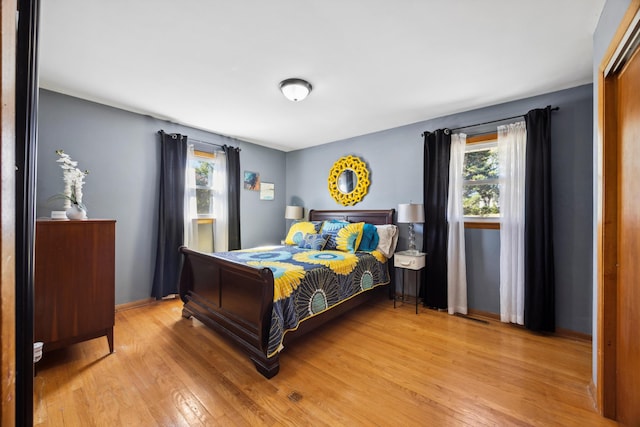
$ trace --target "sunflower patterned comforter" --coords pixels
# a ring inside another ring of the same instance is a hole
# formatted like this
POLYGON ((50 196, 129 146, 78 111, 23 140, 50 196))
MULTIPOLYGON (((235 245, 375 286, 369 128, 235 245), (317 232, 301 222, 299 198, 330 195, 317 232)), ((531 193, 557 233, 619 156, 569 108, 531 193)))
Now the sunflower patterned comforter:
POLYGON ((387 284, 390 280, 387 259, 380 251, 350 253, 336 250, 317 250, 303 249, 293 246, 277 246, 217 253, 214 255, 236 262, 260 268, 266 267, 272 270, 274 277, 274 300, 267 357, 271 357, 282 349, 282 343, 286 332, 297 329, 300 322, 312 317, 352 297, 381 285, 387 284))

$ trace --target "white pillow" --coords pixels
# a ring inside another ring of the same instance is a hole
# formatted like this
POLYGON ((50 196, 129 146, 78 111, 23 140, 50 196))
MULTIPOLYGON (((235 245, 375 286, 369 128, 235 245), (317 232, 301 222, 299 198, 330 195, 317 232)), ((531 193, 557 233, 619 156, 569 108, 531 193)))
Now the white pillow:
POLYGON ((391 224, 386 224, 384 225, 376 225, 377 232, 379 237, 379 242, 377 248, 378 252, 379 251, 389 259, 394 253, 397 244, 398 236, 398 226, 391 224))

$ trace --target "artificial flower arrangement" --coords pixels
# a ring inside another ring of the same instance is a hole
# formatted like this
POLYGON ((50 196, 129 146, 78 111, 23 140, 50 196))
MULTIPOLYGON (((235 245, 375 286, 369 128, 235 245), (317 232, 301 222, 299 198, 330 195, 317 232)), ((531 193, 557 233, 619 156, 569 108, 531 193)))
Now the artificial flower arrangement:
POLYGON ((73 161, 69 155, 65 153, 61 149, 56 151, 56 153, 59 157, 58 162, 63 170, 63 177, 65 185, 64 192, 60 196, 65 200, 64 208, 67 209, 75 205, 86 212, 86 208, 82 201, 82 189, 84 182, 84 178, 89 174, 88 170, 83 171, 77 168, 78 161, 73 161))

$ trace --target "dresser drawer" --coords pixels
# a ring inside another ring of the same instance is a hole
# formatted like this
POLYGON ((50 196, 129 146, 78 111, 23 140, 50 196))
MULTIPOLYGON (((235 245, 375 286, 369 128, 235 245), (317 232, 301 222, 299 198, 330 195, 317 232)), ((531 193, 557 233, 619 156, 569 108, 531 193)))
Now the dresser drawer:
POLYGON ((421 253, 417 255, 408 255, 402 252, 398 252, 394 254, 394 266, 401 268, 416 270, 422 269, 425 265, 425 254, 421 253))

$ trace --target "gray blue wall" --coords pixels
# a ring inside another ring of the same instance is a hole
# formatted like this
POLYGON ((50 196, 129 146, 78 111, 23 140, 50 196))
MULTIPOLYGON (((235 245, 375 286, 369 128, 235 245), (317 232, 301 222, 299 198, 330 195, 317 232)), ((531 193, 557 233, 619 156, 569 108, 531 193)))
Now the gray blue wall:
POLYGON ((243 247, 279 243, 284 231, 285 182, 285 153, 210 133, 45 90, 40 90, 37 184, 37 217, 49 217, 51 210, 61 209, 62 201, 48 202, 49 198, 63 191, 62 171, 56 162, 55 149, 62 149, 78 162, 80 168, 90 170, 84 189, 83 200, 88 208, 88 217, 116 219, 116 303, 120 304, 149 298, 154 268, 157 221, 159 146, 158 130, 182 133, 199 140, 240 147, 241 171, 248 170, 259 172, 263 181, 275 183, 275 201, 261 201, 257 191, 241 190, 241 235, 243 247), (272 224, 284 224, 274 228, 272 224))
MULTIPOLYGON (((327 175, 333 163, 341 157, 349 154, 358 156, 369 165, 371 183, 369 194, 354 209, 376 209, 397 207, 398 203, 422 202, 423 144, 421 135, 423 131, 447 127, 454 128, 523 114, 531 109, 553 105, 561 108, 552 115, 552 177, 554 185, 553 204, 557 300, 556 309, 557 327, 590 334, 592 326, 592 241, 591 237, 592 215, 592 85, 584 86, 430 120, 288 153, 286 157, 287 172, 286 203, 299 202, 307 208, 327 209, 340 207, 331 197, 327 189, 327 175)), ((494 230, 467 230, 467 260, 469 283, 469 307, 480 311, 499 312, 499 233, 494 230)), ((402 226, 399 248, 406 248, 406 227, 402 226)), ((418 227, 419 238, 422 230, 418 227)))
MULTIPOLYGON (((598 110, 598 95, 599 67, 618 27, 632 0, 607 0, 602 11, 593 39, 593 111, 593 116, 597 118, 598 110)), ((592 178, 593 205, 592 226, 591 234, 592 238, 592 286, 593 303, 592 312, 593 331, 592 352, 593 363, 592 370, 592 377, 594 384, 597 384, 597 356, 598 352, 597 329, 598 288, 597 283, 597 252, 596 248, 597 232, 597 215, 596 211, 598 203, 598 181, 597 170, 600 162, 598 146, 598 133, 597 120, 594 120, 592 141, 593 163, 594 172, 592 178)))
MULTIPOLYGON (((62 148, 91 173, 85 186, 85 200, 91 217, 117 219, 116 266, 116 300, 118 304, 149 298, 155 256, 157 189, 159 155, 157 130, 184 133, 195 139, 241 147, 241 169, 259 172, 263 181, 274 182, 276 187, 276 201, 260 201, 258 192, 241 190, 242 247, 276 242, 286 234, 286 224, 283 215, 285 205, 292 203, 315 209, 329 209, 341 207, 331 198, 327 189, 327 175, 334 162, 346 154, 357 155, 369 164, 371 184, 368 195, 353 209, 373 209, 397 207, 398 203, 422 202, 422 131, 446 127, 452 128, 522 114, 530 109, 552 105, 561 107, 554 115, 552 128, 553 152, 554 208, 556 259, 557 311, 558 327, 590 334, 592 325, 592 243, 591 239, 592 209, 592 86, 588 85, 562 91, 435 119, 307 149, 285 153, 210 133, 44 90, 40 94, 37 203, 37 216, 46 216, 59 206, 46 200, 62 190, 61 170, 56 163, 55 149, 62 148)), ((499 312, 499 233, 494 230, 466 230, 470 308, 490 312, 499 312)), ((402 224, 399 248, 406 247, 407 228, 402 224)), ((417 226, 418 246, 422 245, 422 228, 417 226)))

